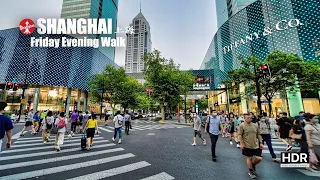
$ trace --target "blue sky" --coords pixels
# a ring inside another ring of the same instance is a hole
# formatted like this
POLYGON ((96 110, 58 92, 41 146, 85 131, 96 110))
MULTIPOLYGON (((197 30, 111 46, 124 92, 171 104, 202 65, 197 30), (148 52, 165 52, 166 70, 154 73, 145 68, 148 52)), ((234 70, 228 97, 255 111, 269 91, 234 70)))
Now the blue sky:
MULTIPOLYGON (((181 64, 181 69, 198 69, 205 55, 213 36, 217 29, 216 21, 215 4, 215 0, 141 0, 142 8, 142 12, 149 22, 151 29, 152 48, 161 51, 164 58, 173 58, 176 63, 181 64)), ((0 10, 1 14, 0 29, 12 28, 17 26, 21 19, 28 17, 32 19, 43 18, 59 18, 63 0, 0 0, 0 10)), ((140 0, 119 0, 118 23, 118 27, 123 28, 129 25, 134 17, 139 13, 140 5, 140 0)), ((117 48, 115 62, 120 65, 125 65, 125 48, 117 48)))

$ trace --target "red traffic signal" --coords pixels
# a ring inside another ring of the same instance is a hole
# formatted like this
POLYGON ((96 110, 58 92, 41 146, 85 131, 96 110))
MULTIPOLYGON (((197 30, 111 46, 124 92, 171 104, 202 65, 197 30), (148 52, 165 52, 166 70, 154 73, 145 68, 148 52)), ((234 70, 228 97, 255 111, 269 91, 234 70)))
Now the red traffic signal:
POLYGON ((271 75, 270 69, 268 64, 264 64, 260 66, 258 70, 258 73, 263 75, 265 77, 270 77, 271 75))

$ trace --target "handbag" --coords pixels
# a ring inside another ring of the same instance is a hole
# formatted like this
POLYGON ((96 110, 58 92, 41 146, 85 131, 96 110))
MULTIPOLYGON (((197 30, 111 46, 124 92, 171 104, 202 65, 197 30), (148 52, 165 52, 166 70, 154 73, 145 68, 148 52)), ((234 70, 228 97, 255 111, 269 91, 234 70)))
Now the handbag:
POLYGON ((319 161, 316 155, 313 151, 310 151, 309 155, 309 159, 310 163, 314 164, 318 164, 319 161))
POLYGON ((295 134, 293 129, 291 129, 289 133, 289 137, 293 138, 294 139, 301 139, 302 138, 302 134, 295 134))

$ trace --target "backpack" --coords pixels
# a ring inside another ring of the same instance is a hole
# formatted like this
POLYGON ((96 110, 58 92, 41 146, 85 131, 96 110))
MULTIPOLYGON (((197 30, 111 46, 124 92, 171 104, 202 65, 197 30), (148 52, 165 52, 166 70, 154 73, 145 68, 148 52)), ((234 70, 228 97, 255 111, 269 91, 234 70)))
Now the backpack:
POLYGON ((207 117, 209 118, 209 120, 206 131, 209 133, 210 125, 211 116, 207 117))
POLYGON ((66 125, 65 120, 63 118, 59 118, 59 120, 58 125, 57 125, 59 129, 61 129, 65 127, 66 125))
POLYGON ((123 123, 123 120, 119 120, 118 115, 117 117, 118 123, 121 127, 123 123))
POLYGON ((47 117, 45 117, 46 125, 47 129, 51 129, 52 127, 52 123, 50 124, 49 125, 47 117))

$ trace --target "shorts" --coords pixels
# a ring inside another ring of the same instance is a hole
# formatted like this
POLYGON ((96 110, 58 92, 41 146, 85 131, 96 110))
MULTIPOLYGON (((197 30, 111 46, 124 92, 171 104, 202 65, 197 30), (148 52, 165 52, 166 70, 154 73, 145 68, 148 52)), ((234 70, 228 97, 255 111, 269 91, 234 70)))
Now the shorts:
POLYGON ((200 138, 201 136, 201 131, 194 130, 194 136, 195 138, 198 134, 200 138))
POLYGON ((33 124, 34 126, 38 126, 39 124, 38 120, 37 122, 36 120, 33 124))
POLYGON ((280 138, 283 139, 290 138, 289 135, 289 131, 285 131, 281 130, 283 131, 280 130, 280 138))
POLYGON ((87 131, 87 137, 89 137, 93 138, 95 133, 95 128, 88 128, 87 131))
POLYGON ((79 126, 82 126, 82 122, 77 122, 78 127, 79 126))
POLYGON ((242 150, 242 154, 245 156, 250 157, 254 156, 258 156, 262 157, 262 150, 258 148, 259 149, 253 149, 245 148, 242 150))
POLYGON ((31 126, 34 124, 30 121, 26 121, 25 125, 26 127, 31 126))

